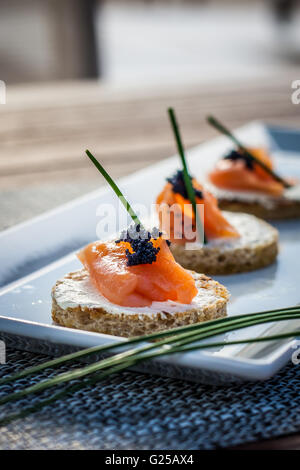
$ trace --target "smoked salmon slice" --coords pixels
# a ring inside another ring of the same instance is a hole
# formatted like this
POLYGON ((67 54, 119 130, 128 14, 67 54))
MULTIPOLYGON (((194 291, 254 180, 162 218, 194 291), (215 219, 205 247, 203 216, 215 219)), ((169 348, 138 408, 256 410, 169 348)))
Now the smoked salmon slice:
MULTIPOLYGON (((214 170, 209 175, 210 181, 217 187, 222 189, 243 191, 253 191, 275 196, 279 196, 283 193, 284 189, 283 185, 275 179, 261 167, 257 163, 248 161, 239 151, 233 151, 226 157, 218 162, 214 170)), ((258 148, 248 149, 253 155, 271 169, 273 169, 273 164, 271 159, 265 150, 258 148)))
POLYGON ((133 249, 129 242, 123 241, 103 243, 98 241, 88 245, 79 252, 77 256, 89 273, 91 280, 103 296, 113 303, 118 305, 130 307, 142 307, 151 306, 152 302, 164 302, 169 300, 189 304, 198 292, 192 275, 179 265, 175 260, 166 241, 161 237, 147 241, 154 247, 159 249, 154 262, 128 266, 128 252, 132 253, 133 249))
MULTIPOLYGON (((186 236, 189 224, 195 231, 195 218, 191 204, 180 182, 182 179, 182 172, 178 172, 175 176, 169 180, 157 198, 156 202, 158 206, 161 229, 166 232, 172 242, 180 244, 196 240, 186 236), (164 223, 163 212, 159 210, 165 203, 171 210, 168 221, 169 227, 164 223), (180 227, 177 219, 179 219, 182 226, 180 227)), ((199 214, 203 224, 205 235, 207 239, 239 237, 239 233, 226 219, 218 207, 217 201, 215 197, 201 186, 194 178, 192 181, 195 192, 197 204, 203 204, 204 210, 199 214)))

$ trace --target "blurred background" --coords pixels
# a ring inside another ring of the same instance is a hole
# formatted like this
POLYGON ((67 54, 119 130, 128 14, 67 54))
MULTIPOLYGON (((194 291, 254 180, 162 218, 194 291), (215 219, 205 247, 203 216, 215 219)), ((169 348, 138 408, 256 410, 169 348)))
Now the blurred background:
POLYGON ((294 126, 298 124, 299 110, 290 102, 291 81, 299 78, 300 48, 300 2, 296 0, 197 0, 0 0, 0 79, 5 81, 7 90, 6 105, 0 105, 0 230, 9 227, 104 184, 82 153, 87 146, 94 151, 114 177, 120 177, 173 154, 174 146, 165 111, 168 105, 176 106, 183 130, 186 146, 190 147, 216 135, 205 123, 204 117, 209 112, 217 115, 233 128, 254 119, 294 126))

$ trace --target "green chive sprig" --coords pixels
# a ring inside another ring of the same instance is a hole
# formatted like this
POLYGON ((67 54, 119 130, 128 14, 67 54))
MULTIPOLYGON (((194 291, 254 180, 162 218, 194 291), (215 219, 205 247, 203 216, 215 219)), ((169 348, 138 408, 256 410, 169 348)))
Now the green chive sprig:
POLYGON ((212 116, 207 116, 207 122, 220 132, 228 137, 249 159, 257 164, 262 168, 269 174, 277 181, 281 183, 287 189, 292 185, 282 178, 275 172, 266 165, 252 154, 219 120, 212 116))
POLYGON ((126 362, 121 363, 117 366, 112 367, 105 371, 95 375, 91 378, 85 381, 84 384, 81 383, 68 387, 33 406, 21 410, 20 412, 14 413, 0 420, 0 426, 6 425, 13 421, 27 416, 35 412, 40 410, 44 407, 53 403, 58 400, 63 398, 76 392, 87 386, 93 385, 110 376, 122 371, 139 363, 140 362, 164 355, 168 355, 176 353, 191 352, 196 350, 207 349, 218 347, 251 343, 267 342, 298 337, 300 334, 300 330, 277 335, 273 335, 266 337, 254 338, 250 338, 242 340, 236 340, 225 342, 216 342, 180 347, 172 347, 162 353, 158 351, 146 356, 139 358, 138 356, 126 362))
POLYGON ((129 203, 126 199, 123 194, 119 188, 113 180, 100 163, 89 150, 86 150, 86 154, 108 183, 120 200, 131 217, 135 225, 139 225, 143 227, 137 215, 134 211, 129 203))
MULTIPOLYGON (((0 404, 15 401, 32 393, 39 393, 54 386, 91 375, 91 377, 78 384, 67 387, 39 403, 34 407, 30 407, 0 420, 1 425, 15 419, 25 416, 62 397, 90 384, 106 378, 110 375, 147 360, 171 354, 219 346, 277 340, 298 336, 300 331, 293 331, 279 335, 226 342, 218 342, 197 344, 198 341, 207 339, 217 335, 260 324, 281 321, 300 319, 300 306, 287 308, 223 318, 203 323, 183 327, 143 336, 105 346, 98 347, 98 351, 126 347, 126 350, 90 365, 58 375, 48 380, 44 380, 32 386, 15 393, 7 395, 0 400, 0 404), (157 342, 149 343, 149 340, 164 338, 157 342), (134 344, 138 343, 134 347, 128 348, 134 344)), ((91 348, 77 352, 32 368, 3 380, 1 384, 9 382, 42 370, 48 367, 52 367, 73 359, 97 353, 97 348, 91 348)))
POLYGON ((116 342, 111 344, 91 347, 81 350, 59 357, 38 365, 21 371, 8 377, 0 379, 0 386, 44 370, 47 368, 55 368, 69 361, 72 361, 97 354, 127 347, 143 341, 150 341, 175 335, 179 333, 193 332, 196 330, 206 331, 207 327, 210 332, 213 327, 221 327, 224 323, 227 327, 233 325, 240 321, 245 322, 252 321, 257 318, 258 321, 264 318, 274 317, 275 316, 292 315, 292 319, 296 315, 300 314, 300 308, 299 306, 282 309, 269 310, 261 312, 237 315, 233 317, 226 317, 208 321, 204 323, 183 326, 160 332, 153 333, 140 337, 135 337, 129 340, 124 338, 122 342, 116 342))
POLYGON ((192 205, 195 216, 196 222, 196 226, 199 234, 203 240, 203 243, 206 243, 206 240, 204 228, 197 210, 195 191, 193 186, 191 177, 189 172, 185 154, 184 148, 180 134, 179 128, 176 117, 175 112, 173 108, 168 108, 168 112, 176 143, 179 155, 180 156, 183 168, 183 173, 184 181, 188 197, 192 205))

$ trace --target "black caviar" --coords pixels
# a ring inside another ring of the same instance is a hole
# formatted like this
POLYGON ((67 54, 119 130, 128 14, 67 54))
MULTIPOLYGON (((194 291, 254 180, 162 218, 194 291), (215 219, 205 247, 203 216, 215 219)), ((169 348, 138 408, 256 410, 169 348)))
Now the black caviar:
MULTIPOLYGON (((185 199, 189 199, 184 180, 183 171, 184 170, 179 170, 171 177, 166 180, 172 185, 172 189, 174 193, 177 193, 184 197, 185 199)), ((202 191, 198 190, 199 189, 194 188, 195 194, 197 198, 203 199, 203 195, 202 191)))
MULTIPOLYGON (((120 239, 116 240, 115 243, 126 242, 130 243, 133 252, 130 252, 129 249, 126 249, 127 265, 132 266, 143 264, 151 264, 156 261, 157 255, 161 248, 154 246, 151 240, 152 239, 156 240, 162 236, 162 231, 161 233, 157 227, 153 228, 151 232, 147 231, 142 227, 138 224, 136 225, 132 225, 126 230, 121 233, 120 239)), ((170 242, 166 239, 166 241, 169 246, 170 242)))
POLYGON ((226 160, 230 160, 235 161, 240 160, 244 161, 245 165, 246 165, 247 169, 252 170, 254 169, 254 163, 252 159, 241 151, 233 150, 232 151, 222 159, 226 160))

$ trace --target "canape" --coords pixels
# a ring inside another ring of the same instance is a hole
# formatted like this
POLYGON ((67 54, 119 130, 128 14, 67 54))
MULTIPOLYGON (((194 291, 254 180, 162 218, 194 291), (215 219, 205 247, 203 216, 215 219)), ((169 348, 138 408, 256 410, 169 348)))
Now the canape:
MULTIPOLYGON (((226 316, 226 306, 230 295, 225 287, 205 275, 187 271, 176 262, 169 248, 168 243, 160 234, 146 233, 146 239, 132 238, 129 231, 118 240, 104 243, 99 241, 90 244, 78 253, 78 257, 83 264, 84 268, 68 274, 56 282, 52 290, 52 317, 55 322, 63 326, 125 337, 137 336, 226 316)), ((141 229, 141 234, 145 234, 141 229)))
POLYGON ((160 228, 167 233, 172 243, 170 248, 175 258, 183 267, 208 274, 229 274, 249 271, 264 267, 274 262, 278 252, 278 231, 266 222, 252 215, 241 213, 232 213, 220 210, 216 198, 205 188, 192 178, 192 182, 197 205, 202 204, 204 208, 202 221, 206 243, 198 246, 193 235, 193 231, 186 236, 186 226, 190 226, 195 229, 195 216, 190 203, 184 182, 183 171, 178 171, 175 175, 168 179, 163 189, 157 198, 157 205, 159 212, 160 228), (169 217, 165 217, 165 206, 169 207, 169 217))
POLYGON ((133 225, 122 233, 118 239, 106 242, 96 241, 83 248, 77 255, 83 266, 80 270, 68 274, 56 282, 52 290, 52 317, 55 322, 63 326, 119 336, 130 337, 146 334, 226 316, 226 310, 229 294, 225 287, 205 275, 186 270, 176 262, 170 250, 170 243, 157 228, 148 232, 142 225, 138 217, 117 186, 101 165, 90 152, 85 152, 104 177, 118 196, 133 220, 133 225))
POLYGON ((232 141, 236 148, 224 157, 208 175, 209 183, 209 188, 219 200, 220 208, 236 212, 243 211, 267 219, 285 219, 300 217, 300 186, 299 182, 283 178, 274 170, 272 159, 264 149, 258 148, 246 148, 234 134, 213 116, 207 116, 207 122, 232 141))
MULTIPOLYGON (((218 161, 214 169, 209 173, 207 186, 210 191, 217 197, 220 208, 228 211, 249 213, 265 219, 286 219, 300 217, 300 184, 289 184, 287 188, 282 182, 278 181, 255 162, 250 159, 241 149, 233 150, 218 161)), ((260 148, 250 148, 249 150, 257 159, 265 164, 268 168, 273 169, 273 163, 271 158, 265 150, 260 148)))

